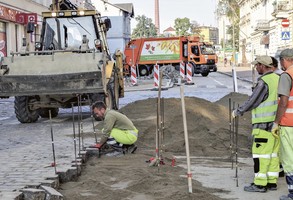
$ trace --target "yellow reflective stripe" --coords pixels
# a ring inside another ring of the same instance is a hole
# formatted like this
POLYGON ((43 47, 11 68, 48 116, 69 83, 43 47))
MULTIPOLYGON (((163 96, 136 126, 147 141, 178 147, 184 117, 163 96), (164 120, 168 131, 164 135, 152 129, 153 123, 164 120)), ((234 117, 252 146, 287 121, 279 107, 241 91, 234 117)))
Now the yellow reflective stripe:
POLYGON ((267 159, 271 158, 271 155, 269 154, 263 154, 261 155, 257 154, 253 154, 253 158, 269 158, 267 159))
POLYGON ((276 153, 272 153, 271 156, 272 158, 277 157, 278 157, 278 154, 276 153))
POLYGON ((268 176, 274 177, 278 177, 279 176, 279 172, 267 172, 268 176))
POLYGON ((268 177, 267 176, 266 174, 262 173, 255 173, 255 177, 264 178, 268 177))
POLYGON ((262 113, 256 114, 252 114, 252 117, 255 118, 267 117, 274 116, 276 115, 276 111, 272 112, 262 113))
POLYGON ((262 103, 257 107, 264 107, 278 104, 278 101, 275 101, 267 102, 266 101, 262 103))
POLYGON ((139 135, 133 130, 129 130, 128 132, 136 137, 139 135))
POLYGON ((293 176, 293 173, 291 172, 287 172, 286 175, 289 176, 293 176))

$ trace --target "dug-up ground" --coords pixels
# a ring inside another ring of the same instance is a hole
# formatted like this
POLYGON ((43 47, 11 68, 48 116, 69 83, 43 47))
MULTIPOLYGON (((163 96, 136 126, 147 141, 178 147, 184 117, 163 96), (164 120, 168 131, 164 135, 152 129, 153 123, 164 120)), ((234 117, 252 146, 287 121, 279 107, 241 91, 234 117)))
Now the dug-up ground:
POLYGON ((240 118, 237 137, 231 131, 229 120, 229 99, 231 99, 231 106, 235 106, 245 101, 248 96, 236 93, 232 93, 213 103, 199 98, 189 97, 185 98, 187 124, 191 160, 192 178, 192 193, 188 192, 185 145, 181 104, 181 100, 173 98, 164 99, 164 113, 162 121, 164 125, 162 160, 160 166, 149 166, 149 160, 155 156, 155 138, 157 118, 157 99, 150 99, 138 101, 123 107, 120 111, 128 116, 139 130, 138 149, 135 154, 130 154, 120 157, 93 157, 86 163, 86 167, 77 181, 62 184, 59 190, 67 200, 186 200, 193 199, 199 200, 238 199, 247 200, 276 199, 281 195, 286 193, 286 187, 284 178, 280 179, 277 191, 264 193, 248 193, 243 191, 243 186, 251 183, 253 179, 253 170, 250 150, 251 142, 251 118, 249 112, 240 118), (237 140, 237 164, 235 153, 231 153, 234 148, 236 152, 236 138, 237 140))

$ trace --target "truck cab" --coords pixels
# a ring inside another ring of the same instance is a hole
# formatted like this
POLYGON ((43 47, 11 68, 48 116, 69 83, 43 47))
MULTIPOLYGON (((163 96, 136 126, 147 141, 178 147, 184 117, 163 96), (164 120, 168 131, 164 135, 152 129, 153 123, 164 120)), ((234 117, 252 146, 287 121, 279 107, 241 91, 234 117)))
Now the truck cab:
POLYGON ((189 52, 189 56, 188 60, 193 64, 194 68, 194 73, 197 74, 201 73, 203 77, 208 75, 210 71, 216 72, 217 68, 216 64, 217 62, 217 58, 213 45, 207 43, 201 42, 193 42, 188 44, 189 48, 188 47, 189 52))

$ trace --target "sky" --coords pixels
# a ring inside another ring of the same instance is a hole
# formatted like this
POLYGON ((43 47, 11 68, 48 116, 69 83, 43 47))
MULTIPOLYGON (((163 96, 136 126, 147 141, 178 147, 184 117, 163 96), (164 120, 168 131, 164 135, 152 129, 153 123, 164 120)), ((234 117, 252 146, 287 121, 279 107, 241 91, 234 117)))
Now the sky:
MULTIPOLYGON (((191 22, 196 20, 200 25, 211 26, 217 26, 216 22, 216 18, 214 13, 216 6, 216 0, 159 0, 160 20, 160 32, 162 32, 170 26, 174 27, 174 22, 176 18, 189 18, 191 22)), ((134 7, 134 11, 135 17, 139 15, 144 15, 148 18, 151 18, 153 23, 155 23, 155 13, 154 8, 155 0, 108 0, 108 2, 113 4, 120 3, 133 3, 134 7)), ((131 23, 132 29, 136 27, 136 20, 133 18, 131 23)))

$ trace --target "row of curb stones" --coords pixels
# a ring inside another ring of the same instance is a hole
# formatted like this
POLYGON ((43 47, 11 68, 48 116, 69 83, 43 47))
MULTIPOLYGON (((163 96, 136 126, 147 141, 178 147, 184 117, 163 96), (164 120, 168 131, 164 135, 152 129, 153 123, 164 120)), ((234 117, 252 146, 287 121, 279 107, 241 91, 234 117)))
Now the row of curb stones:
POLYGON ((87 160, 89 156, 86 151, 80 151, 80 157, 75 160, 77 161, 72 161, 71 166, 69 167, 58 168, 57 174, 55 176, 47 177, 42 183, 34 185, 28 185, 22 189, 18 191, 8 192, 7 191, 3 192, 0 191, 0 199, 3 200, 63 200, 64 198, 61 193, 57 191, 61 183, 78 180, 77 179, 79 175, 80 177, 84 164, 87 160))

